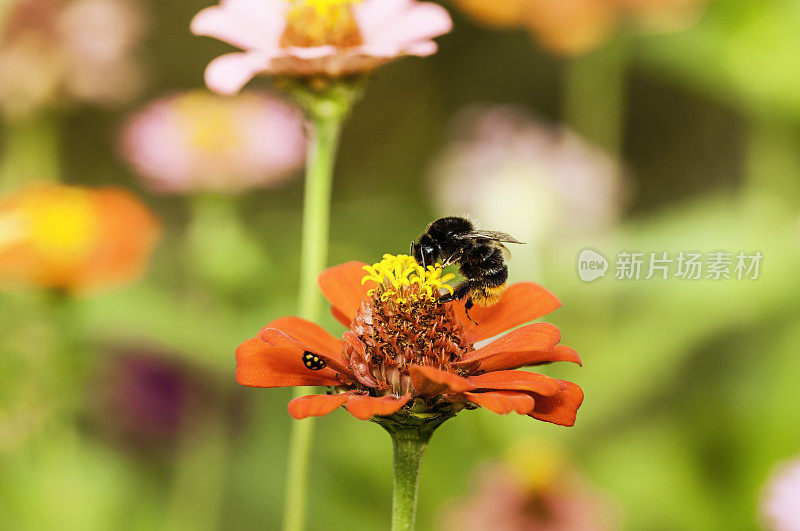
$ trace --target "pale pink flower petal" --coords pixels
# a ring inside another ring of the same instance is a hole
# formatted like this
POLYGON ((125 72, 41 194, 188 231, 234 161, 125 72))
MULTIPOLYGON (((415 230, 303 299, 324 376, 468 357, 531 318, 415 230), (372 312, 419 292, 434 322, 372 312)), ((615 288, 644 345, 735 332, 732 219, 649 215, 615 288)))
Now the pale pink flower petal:
POLYGON ((366 43, 371 46, 377 46, 383 44, 409 44, 422 40, 428 40, 451 31, 453 23, 448 13, 442 6, 432 3, 422 3, 411 9, 407 9, 411 2, 399 0, 393 2, 391 0, 387 3, 399 4, 393 9, 385 7, 383 13, 379 12, 374 7, 365 14, 364 10, 372 5, 381 5, 380 2, 365 2, 357 6, 355 14, 357 18, 366 43))
POLYGON ((238 0, 224 0, 220 6, 210 7, 199 12, 192 21, 190 29, 195 34, 217 38, 243 49, 268 49, 274 46, 283 31, 285 24, 284 16, 290 2, 238 0))
POLYGON ((233 95, 240 91, 246 83, 256 75, 266 70, 269 63, 269 57, 257 52, 236 52, 221 56, 213 60, 208 66, 205 73, 205 80, 208 87, 219 94, 228 95, 233 95))

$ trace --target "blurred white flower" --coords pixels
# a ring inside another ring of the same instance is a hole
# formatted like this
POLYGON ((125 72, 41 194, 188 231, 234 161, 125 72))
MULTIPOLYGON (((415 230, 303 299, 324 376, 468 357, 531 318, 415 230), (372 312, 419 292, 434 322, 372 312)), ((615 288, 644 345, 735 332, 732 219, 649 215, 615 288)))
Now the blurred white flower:
POLYGON ((592 234, 612 226, 618 218, 623 192, 620 169, 615 160, 598 148, 592 147, 566 129, 549 127, 530 118, 524 109, 514 106, 494 106, 490 107, 471 107, 461 112, 454 121, 454 137, 433 165, 430 179, 438 209, 443 213, 466 212, 475 217, 482 226, 510 233, 520 240, 536 245, 551 239, 592 234))
POLYGON ((234 193, 256 187, 267 187, 286 180, 300 169, 304 161, 305 145, 301 116, 295 108, 281 100, 266 93, 245 93, 232 98, 224 98, 202 91, 194 91, 157 100, 131 117, 122 132, 122 153, 151 189, 164 193, 211 192, 234 193))
POLYGON ((766 529, 773 531, 800 531, 800 459, 795 459, 778 468, 767 484, 761 502, 761 511, 766 529))
POLYGON ((0 111, 9 118, 17 118, 74 100, 103 104, 112 104, 126 101, 136 95, 141 84, 141 72, 133 53, 141 38, 145 24, 144 16, 139 4, 132 0, 13 0, 5 8, 0 25, 0 111))

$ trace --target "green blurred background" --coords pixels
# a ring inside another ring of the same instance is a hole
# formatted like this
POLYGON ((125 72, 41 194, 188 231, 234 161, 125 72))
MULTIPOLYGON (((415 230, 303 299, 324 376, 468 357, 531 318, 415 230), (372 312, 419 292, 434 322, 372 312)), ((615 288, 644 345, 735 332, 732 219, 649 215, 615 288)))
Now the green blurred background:
MULTIPOLYGON (((715 0, 696 23, 684 30, 660 34, 623 29, 598 49, 580 57, 560 57, 541 47, 522 28, 502 31, 479 25, 449 4, 456 30, 439 40, 440 52, 428 59, 404 59, 376 71, 345 129, 335 177, 330 264, 351 260, 377 261, 384 252, 403 253, 428 222, 445 214, 431 195, 430 166, 448 141, 452 119, 467 104, 515 103, 547 121, 567 123, 588 141, 617 154, 625 169, 627 192, 621 220, 607 231, 542 243, 535 269, 510 266, 512 279, 542 281, 565 305, 547 319, 561 328, 565 343, 580 351, 585 366, 544 369, 581 385, 587 395, 574 428, 565 428, 480 410, 460 415, 437 431, 423 463, 418 529, 435 529, 444 504, 467 493, 474 468, 529 437, 560 442, 594 485, 618 501, 624 530, 756 529, 761 492, 776 464, 800 452, 799 376, 800 306, 800 4, 793 0, 715 0), (764 256, 760 278, 753 281, 614 280, 613 275, 590 284, 577 278, 576 259, 589 246, 613 259, 619 251, 760 251, 764 256)), ((150 29, 146 42, 147 86, 138 101, 114 110, 80 106, 58 115, 63 181, 82 185, 117 184, 135 190, 164 221, 166 234, 149 275, 133 289, 75 302, 76 318, 85 334, 85 349, 73 355, 89 360, 78 428, 53 430, 38 391, 57 332, 41 293, 0 294, 0 524, 7 529, 275 529, 279 527, 290 416, 285 412, 291 391, 239 388, 233 379, 235 347, 272 319, 296 311, 302 183, 299 178, 271 190, 248 192, 235 201, 260 260, 251 278, 213 279, 193 272, 198 253, 210 258, 218 275, 238 271, 238 252, 222 234, 206 233, 199 252, 186 245, 192 206, 185 196, 157 196, 144 189, 117 154, 117 132, 125 116, 146 102, 170 92, 200 87, 206 62, 229 47, 188 33, 189 20, 207 1, 149 2, 150 29), (137 439, 113 427, 106 364, 121 349, 168 353, 180 372, 201 374, 197 402, 179 417, 181 428, 176 436, 137 439)), ((309 529, 386 529, 391 497, 391 442, 381 429, 339 411, 317 422, 310 482, 309 529)), ((328 317, 323 326, 337 335, 343 328, 328 317)))

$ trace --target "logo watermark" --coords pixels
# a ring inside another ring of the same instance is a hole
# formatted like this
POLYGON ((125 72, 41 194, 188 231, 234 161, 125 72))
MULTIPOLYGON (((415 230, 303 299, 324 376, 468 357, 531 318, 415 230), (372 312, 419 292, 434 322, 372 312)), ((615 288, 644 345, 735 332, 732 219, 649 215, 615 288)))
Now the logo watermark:
POLYGON ((605 276, 609 266, 608 260, 600 253, 592 249, 585 249, 581 251, 578 260, 578 272, 580 279, 586 282, 591 282, 605 276))
MULTIPOLYGON (((671 254, 667 252, 632 252, 624 251, 617 253, 614 265, 614 280, 667 280, 671 278, 682 280, 757 280, 764 257, 760 251, 748 252, 742 251, 734 252, 719 250, 710 252, 682 251, 671 254)), ((598 251, 586 248, 581 251, 578 258, 578 275, 584 282, 591 282, 604 277, 609 268, 609 261, 598 251)))

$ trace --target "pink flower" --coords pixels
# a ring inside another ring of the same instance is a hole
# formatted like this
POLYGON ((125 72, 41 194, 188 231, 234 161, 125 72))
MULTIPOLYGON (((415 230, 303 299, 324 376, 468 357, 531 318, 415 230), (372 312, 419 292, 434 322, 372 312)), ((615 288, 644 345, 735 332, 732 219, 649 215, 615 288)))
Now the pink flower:
POLYGON ((201 192, 205 191, 235 193, 249 188, 270 186, 285 180, 301 167, 304 159, 305 141, 299 112, 288 104, 266 93, 243 94, 234 98, 223 98, 201 91, 194 91, 158 100, 130 118, 122 133, 122 153, 152 189, 164 193, 201 192))
POLYGON ((437 46, 432 38, 451 31, 452 22, 446 10, 437 4, 412 0, 232 0, 222 0, 219 6, 204 9, 194 18, 191 27, 195 34, 214 37, 245 50, 220 56, 210 63, 206 71, 206 83, 212 90, 224 94, 234 94, 259 73, 305 77, 315 76, 336 77, 365 72, 404 55, 427 56, 436 52, 437 46))
POLYGON ((800 531, 800 459, 796 459, 781 466, 773 475, 766 487, 761 503, 761 510, 766 528, 773 531, 800 531))
POLYGON ((545 444, 525 442, 518 444, 504 461, 493 461, 482 466, 475 475, 472 489, 468 496, 450 504, 443 513, 440 528, 444 531, 481 531, 487 529, 507 531, 610 531, 619 527, 619 510, 615 501, 591 485, 587 477, 556 448, 545 444))
POLYGON ((73 100, 105 104, 119 103, 135 96, 141 83, 141 73, 133 53, 140 40, 145 23, 138 4, 132 0, 15 0, 9 6, 0 25, 0 110, 7 116, 16 118, 73 100))

